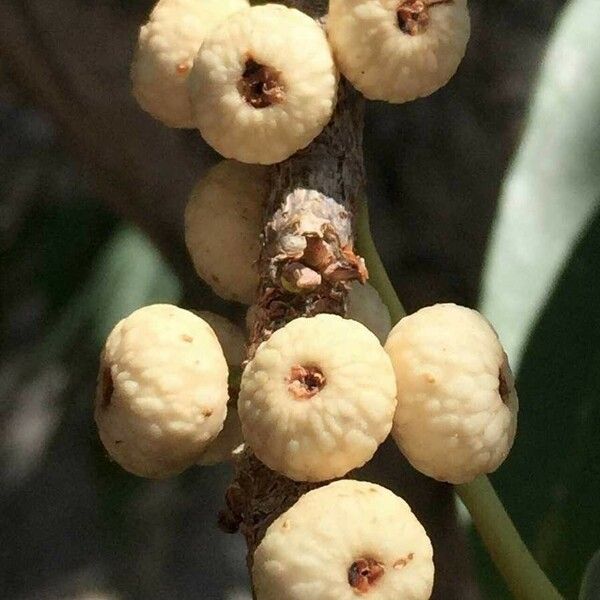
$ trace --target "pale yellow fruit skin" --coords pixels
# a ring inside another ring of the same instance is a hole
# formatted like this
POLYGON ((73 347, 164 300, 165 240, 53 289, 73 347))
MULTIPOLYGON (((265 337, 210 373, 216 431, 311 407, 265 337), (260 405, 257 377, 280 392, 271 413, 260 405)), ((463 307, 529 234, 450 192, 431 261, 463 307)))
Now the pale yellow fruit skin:
POLYGON ((259 278, 257 263, 260 252, 260 233, 266 196, 268 189, 267 168, 257 165, 247 165, 234 161, 223 161, 210 170, 198 183, 192 192, 185 211, 185 241, 195 268, 200 277, 205 280, 220 297, 248 304, 253 302, 258 288, 259 278))
POLYGON ((342 480, 309 492, 300 498, 296 504, 272 523, 254 555, 253 578, 257 600, 355 600, 363 597, 372 600, 428 600, 431 595, 434 577, 433 550, 427 534, 405 501, 383 487, 366 482, 342 480), (379 562, 384 568, 383 574, 366 594, 360 594, 348 583, 348 570, 358 558, 370 558, 379 562))
POLYGON ((470 33, 470 21, 466 0, 460 0, 431 6, 429 10, 430 21, 425 31, 414 36, 404 33, 398 25, 397 10, 400 4, 399 0, 330 0, 327 27, 328 36, 341 72, 366 98, 396 103, 401 103, 429 95, 445 85, 455 73, 465 53, 470 33))
POLYGON ((228 319, 218 314, 208 311, 197 311, 196 314, 210 325, 217 337, 222 349, 228 365, 238 367, 242 364, 246 357, 246 340, 245 335, 241 328, 228 319))
POLYGON ((98 392, 95 405, 95 417, 101 439, 110 456, 125 469, 139 476, 161 478, 175 475, 195 463, 206 448, 221 430, 227 413, 228 389, 228 368, 216 335, 207 323, 192 313, 171 305, 158 304, 139 309, 118 323, 108 337, 101 358, 98 392), (112 383, 112 395, 104 383, 109 372, 112 383))
POLYGON ((402 452, 416 469, 438 480, 457 484, 469 482, 479 475, 495 471, 506 458, 514 441, 518 408, 518 399, 506 356, 495 332, 486 320, 476 311, 452 304, 441 304, 425 308, 401 320, 391 332, 385 346, 395 370, 398 392, 398 402, 392 434, 402 452), (511 390, 505 404, 499 392, 500 368, 511 390))
POLYGON ((147 23, 141 27, 131 71, 134 95, 143 109, 167 125, 176 128, 193 128, 194 124, 187 82, 195 57, 207 33, 233 13, 249 7, 248 0, 160 0, 154 8, 147 23))
POLYGON ((390 315, 388 310, 376 289, 368 283, 364 284, 357 282, 353 282, 348 297, 347 318, 352 319, 361 323, 377 336, 380 342, 384 344, 392 327, 390 315))
POLYGON ((296 319, 277 331, 261 345, 243 373, 238 406, 244 438, 259 459, 269 467, 295 480, 306 481, 322 481, 342 476, 352 469, 361 466, 371 458, 379 445, 389 435, 396 403, 394 373, 389 359, 376 337, 359 323, 335 315, 323 314, 312 318, 296 319), (326 379, 325 385, 314 397, 298 399, 289 388, 290 370, 296 365, 318 367, 326 379))
MULTIPOLYGON (((246 338, 242 329, 225 317, 209 311, 198 311, 194 313, 209 324, 215 333, 220 344, 229 367, 240 367, 246 356, 246 338)), ((224 423, 223 428, 216 438, 210 443, 198 461, 198 465, 209 466, 232 460, 232 453, 243 441, 240 422, 236 407, 230 403, 228 407, 227 416, 224 423)))
POLYGON ((236 407, 229 405, 227 415, 223 428, 216 438, 211 442, 198 460, 198 464, 202 466, 210 466, 226 462, 233 460, 233 451, 243 443, 243 439, 240 421, 236 407))
POLYGON ((302 12, 279 5, 267 4, 234 15, 207 37, 196 59, 190 79, 190 88, 196 125, 206 142, 225 157, 248 163, 273 164, 284 160, 300 149, 305 147, 319 134, 330 119, 335 105, 337 88, 337 73, 330 48, 323 30, 315 21, 302 12), (258 63, 280 72, 285 88, 285 101, 263 108, 254 108, 241 95, 237 87, 249 56, 258 63))
MULTIPOLYGON (((228 364, 231 367, 240 367, 246 356, 246 341, 244 331, 234 323, 222 316, 208 311, 198 311, 196 314, 208 323, 216 334, 228 364)), ((208 446, 197 464, 208 466, 232 460, 232 453, 243 441, 240 422, 236 407, 229 405, 226 419, 223 428, 216 438, 208 446)))

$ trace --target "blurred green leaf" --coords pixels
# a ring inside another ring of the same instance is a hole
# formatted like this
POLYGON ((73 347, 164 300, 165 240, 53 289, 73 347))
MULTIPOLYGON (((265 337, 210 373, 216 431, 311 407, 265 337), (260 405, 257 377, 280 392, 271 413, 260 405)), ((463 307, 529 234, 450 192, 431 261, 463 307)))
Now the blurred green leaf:
MULTIPOLYGON (((80 352, 98 353, 108 333, 118 321, 138 308, 147 304, 163 302, 177 303, 181 296, 181 288, 178 280, 159 253, 139 230, 131 227, 120 226, 93 262, 89 276, 77 294, 70 299, 60 316, 30 355, 29 368, 51 359, 56 360, 65 355, 73 346, 77 346, 80 352)), ((77 253, 77 245, 72 252, 77 253)))
POLYGON ((580 592, 579 600, 598 600, 600 597, 600 550, 593 557, 586 568, 580 592))
MULTIPOLYGON (((162 302, 177 303, 182 293, 178 281, 159 253, 142 233, 132 227, 121 227, 115 234, 99 257, 88 282, 79 298, 72 307, 68 318, 86 324, 89 335, 88 342, 97 355, 109 332, 118 321, 142 306, 162 302)), ((109 460, 96 435, 94 435, 94 452, 97 481, 103 519, 115 542, 125 543, 128 529, 127 520, 128 507, 145 481, 127 473, 109 460)))
MULTIPOLYGON (((51 361, 71 360, 70 378, 88 379, 90 366, 96 370, 100 350, 109 332, 118 321, 144 305, 163 302, 177 303, 181 296, 181 288, 178 280, 159 253, 139 230, 128 226, 119 226, 93 262, 88 277, 76 295, 70 299, 60 317, 30 355, 25 372, 51 361)), ((90 399, 90 442, 101 513, 108 544, 116 549, 126 545, 130 529, 129 519, 131 504, 147 481, 127 473, 109 459, 99 440, 91 419, 92 396, 90 399)), ((78 246, 74 245, 72 252, 76 254, 78 246)), ((72 402, 74 398, 66 398, 66 402, 72 402)))
POLYGON ((597 214, 573 254, 532 336, 523 358, 518 384, 520 400, 519 429, 514 447, 506 463, 492 478, 521 534, 555 584, 570 598, 575 598, 586 562, 600 543, 600 330, 600 272, 600 214, 597 214))
POLYGON ((482 309, 498 330, 514 366, 518 364, 527 338, 583 228, 589 221, 600 197, 600 34, 600 8, 598 0, 572 0, 563 13, 546 55, 521 145, 505 181, 500 200, 498 217, 492 237, 483 283, 482 309))
POLYGON ((600 541, 600 306, 597 301, 600 296, 600 214, 597 214, 577 248, 557 288, 534 333, 524 356, 519 382, 523 408, 521 421, 522 441, 515 456, 515 464, 525 478, 529 471, 531 498, 537 509, 524 516, 536 528, 535 541, 540 560, 552 573, 556 582, 574 597, 585 563, 600 541), (531 457, 536 461, 536 479, 531 481, 531 457))
MULTIPOLYGON (((502 191, 498 218, 488 253, 481 308, 497 329, 514 366, 520 363, 518 386, 520 399, 519 430, 513 451, 493 480, 520 532, 554 583, 569 598, 576 598, 586 562, 600 543, 600 319, 600 214, 600 27, 600 12, 597 0, 572 0, 564 11, 546 55, 523 139, 502 191)), ((485 556, 479 555, 487 598, 510 598, 485 556)))
POLYGON ((118 230, 99 259, 85 294, 87 309, 93 317, 93 335, 97 343, 102 344, 113 326, 121 319, 142 306, 155 303, 177 303, 181 296, 181 288, 177 279, 158 251, 139 230, 129 227, 124 227, 118 230))

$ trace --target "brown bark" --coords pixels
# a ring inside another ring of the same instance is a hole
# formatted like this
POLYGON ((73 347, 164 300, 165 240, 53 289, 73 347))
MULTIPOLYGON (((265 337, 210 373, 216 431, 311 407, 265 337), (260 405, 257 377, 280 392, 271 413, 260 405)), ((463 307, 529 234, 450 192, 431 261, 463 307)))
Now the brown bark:
MULTIPOLYGON (((270 193, 266 211, 261 262, 261 283, 255 307, 253 328, 249 348, 250 359, 258 344, 275 330, 294 318, 326 312, 344 315, 346 310, 347 282, 353 279, 365 280, 367 275, 361 260, 353 251, 352 225, 355 201, 364 195, 365 177, 362 144, 364 100, 342 79, 336 110, 330 123, 319 137, 306 149, 272 168, 270 193), (328 235, 318 237, 310 227, 303 229, 295 212, 313 217, 316 212, 327 221, 328 235), (339 220, 335 205, 345 208, 348 218, 339 220), (325 275, 328 269, 339 275, 328 279, 325 275), (292 269, 298 276, 291 281, 287 275, 292 269), (286 244, 291 229, 294 240, 286 244), (326 257, 320 262, 315 257, 326 257)), ((270 524, 302 495, 319 485, 295 482, 266 468, 247 447, 237 460, 235 477, 226 495, 227 508, 220 513, 220 523, 226 531, 234 532, 239 528, 246 538, 248 549, 248 567, 252 570, 253 554, 270 524)), ((429 530, 435 522, 436 532, 432 536, 436 549, 436 562, 439 567, 434 598, 465 600, 476 596, 470 576, 465 542, 456 523, 452 489, 411 472, 394 446, 392 461, 396 467, 394 480, 408 476, 416 489, 404 496, 418 496, 421 505, 415 508, 429 530)), ((290 0, 284 4, 301 9, 317 19, 326 11, 326 1, 290 0)), ((370 465, 370 470, 377 480, 377 466, 370 465)))
POLYGON ((271 189, 265 213, 265 227, 261 260, 261 282, 254 315, 254 323, 250 343, 250 356, 256 346, 273 331, 293 319, 302 316, 313 316, 321 312, 345 315, 345 303, 349 281, 356 279, 364 281, 366 276, 365 266, 353 250, 352 222, 354 211, 353 203, 363 194, 364 176, 362 140, 363 101, 350 86, 342 82, 339 90, 337 107, 330 123, 319 137, 306 149, 271 169, 271 189))
MULTIPOLYGON (((265 227, 260 264, 261 283, 255 307, 249 354, 250 359, 258 344, 278 328, 297 317, 312 316, 324 312, 345 315, 348 280, 365 278, 364 264, 353 252, 352 223, 354 202, 362 195, 364 186, 364 163, 362 153, 363 99, 343 80, 340 84, 337 106, 331 121, 319 137, 307 148, 271 169, 271 189, 265 212, 265 227), (301 277, 293 278, 293 270, 300 273, 310 272, 306 282, 301 277)), ((315 485, 295 482, 268 469, 247 449, 237 462, 235 479, 227 493, 227 509, 220 514, 220 522, 226 529, 235 530, 240 526, 248 544, 248 564, 251 569, 254 552, 272 521, 315 485)), ((298 1, 285 2, 318 19, 324 14, 326 2, 298 1)))
MULTIPOLYGON (((265 215, 265 230, 261 260, 261 279, 249 352, 251 357, 257 345, 275 330, 296 317, 313 315, 324 312, 344 314, 349 280, 365 278, 364 268, 359 258, 354 255, 352 244, 352 218, 354 201, 360 197, 364 184, 362 152, 363 101, 346 83, 342 81, 337 107, 331 122, 310 147, 272 168, 272 187, 265 215), (318 275, 320 281, 309 290, 300 289, 295 294, 290 282, 286 281, 286 268, 290 265, 300 265, 318 275), (315 243, 324 245, 324 261, 313 259, 315 243), (310 226, 315 217, 321 225, 322 237, 310 226), (294 199, 304 216, 304 221, 295 210, 289 199, 294 199), (294 252, 286 252, 287 245, 294 247, 294 252), (286 244, 292 236, 292 243, 286 244)), ((292 481, 268 469, 248 450, 238 460, 236 477, 227 494, 227 510, 221 514, 220 520, 225 529, 235 530, 239 524, 248 544, 248 562, 251 567, 253 553, 271 522, 294 503, 302 494, 317 486, 292 481)))

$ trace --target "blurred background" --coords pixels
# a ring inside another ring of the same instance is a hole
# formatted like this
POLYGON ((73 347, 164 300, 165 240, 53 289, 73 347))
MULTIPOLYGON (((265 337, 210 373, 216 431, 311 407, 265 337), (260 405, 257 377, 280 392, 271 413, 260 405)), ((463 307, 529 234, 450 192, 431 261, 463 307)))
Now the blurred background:
MULTIPOLYGON (((0 595, 8 600, 59 599, 249 599, 243 540, 218 532, 215 518, 232 471, 226 466, 193 469, 175 480, 148 483, 125 474, 106 459, 94 430, 92 406, 99 349, 115 322, 141 305, 161 301, 212 310, 240 321, 244 308, 220 301, 197 279, 185 252, 182 233, 183 208, 192 183, 219 158, 192 132, 167 130, 139 110, 129 93, 128 70, 137 30, 152 6, 147 0, 2 0, 0 12, 0 595)), ((365 144, 374 237, 407 310, 446 300, 480 307, 499 330, 518 373, 521 406, 519 432, 513 454, 492 480, 526 541, 566 598, 576 598, 585 566, 600 543, 600 223, 597 212, 600 189, 600 7, 597 0, 469 0, 474 30, 464 63, 450 84, 432 97, 401 106, 368 103, 365 144)), ((438 562, 437 599, 509 599, 450 489, 415 475, 385 447, 371 475, 407 496, 432 533, 438 562)))

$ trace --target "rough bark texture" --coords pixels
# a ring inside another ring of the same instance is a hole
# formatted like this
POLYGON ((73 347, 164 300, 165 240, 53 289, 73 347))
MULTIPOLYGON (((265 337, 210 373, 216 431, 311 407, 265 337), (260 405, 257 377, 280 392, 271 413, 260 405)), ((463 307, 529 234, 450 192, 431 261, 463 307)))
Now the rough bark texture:
MULTIPOLYGON (((362 260, 354 254, 352 242, 353 203, 364 194, 365 179, 362 143, 364 100, 342 79, 336 110, 328 127, 308 148, 273 168, 270 197, 267 203, 261 260, 261 282, 255 309, 249 351, 250 359, 260 342, 293 318, 327 312, 345 315, 348 279, 364 280, 367 276, 362 260), (312 225, 315 219, 325 224, 321 230, 329 232, 319 236, 312 225), (335 205, 345 210, 347 218, 339 218, 335 205)), ((411 492, 404 489, 412 484, 416 487, 419 504, 415 509, 428 530, 435 522, 435 529, 445 533, 431 536, 435 546, 438 575, 433 598, 466 598, 476 596, 465 560, 467 554, 453 508, 452 489, 411 472, 396 448, 388 444, 378 455, 379 461, 385 451, 395 467, 394 481, 403 480, 402 495, 411 501, 411 492), (452 576, 461 571, 460 579, 452 576)), ((254 552, 272 522, 301 496, 319 485, 294 482, 270 470, 246 449, 237 459, 235 478, 226 495, 227 508, 219 514, 223 530, 234 532, 239 528, 246 538, 248 549, 247 562, 251 571, 254 552)), ((323 13, 326 3, 300 0, 286 2, 318 19, 323 13)), ((377 474, 377 466, 370 465, 365 471, 377 474)))
POLYGON ((337 106, 331 122, 317 139, 306 149, 271 169, 272 185, 266 209, 261 262, 261 282, 254 315, 254 323, 250 343, 250 357, 257 345, 273 331, 293 319, 302 316, 312 316, 323 311, 344 315, 346 308, 347 282, 356 279, 365 281, 366 273, 363 262, 354 254, 352 233, 353 203, 362 195, 364 184, 364 170, 362 152, 363 101, 347 83, 341 81, 337 106))
MULTIPOLYGON (((272 168, 272 187, 265 215, 265 230, 261 260, 261 283, 257 300, 249 352, 250 358, 259 343, 284 324, 299 316, 312 316, 321 312, 345 314, 348 280, 365 278, 365 271, 361 261, 352 251, 352 226, 353 204, 362 192, 364 184, 362 144, 363 101, 346 83, 342 81, 336 110, 331 122, 310 147, 272 168), (309 280, 307 290, 302 281, 293 282, 288 279, 290 266, 311 271, 318 278, 309 280), (313 251, 318 244, 322 251, 313 251)), ((240 526, 248 545, 248 562, 251 567, 253 553, 270 523, 315 485, 294 482, 268 469, 247 450, 238 459, 236 477, 227 494, 227 508, 220 516, 221 525, 227 530, 234 531, 240 526)))

